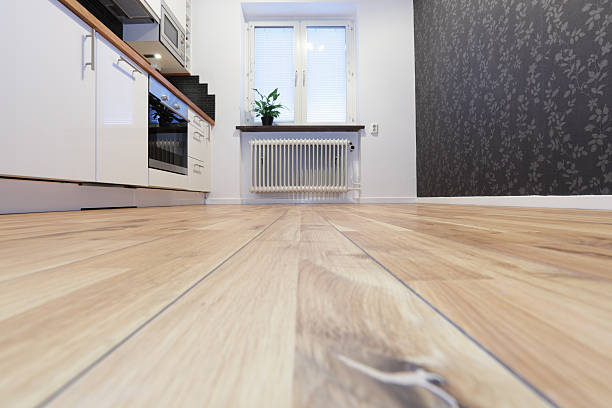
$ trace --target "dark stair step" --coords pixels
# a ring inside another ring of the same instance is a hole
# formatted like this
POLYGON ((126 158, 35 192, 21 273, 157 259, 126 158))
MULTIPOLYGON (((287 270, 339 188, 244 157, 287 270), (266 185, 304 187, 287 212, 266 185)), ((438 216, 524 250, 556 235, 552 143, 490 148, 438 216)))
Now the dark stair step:
POLYGON ((167 79, 186 96, 190 99, 208 115, 214 120, 215 116, 215 95, 208 95, 208 84, 199 84, 199 76, 168 76, 167 79))

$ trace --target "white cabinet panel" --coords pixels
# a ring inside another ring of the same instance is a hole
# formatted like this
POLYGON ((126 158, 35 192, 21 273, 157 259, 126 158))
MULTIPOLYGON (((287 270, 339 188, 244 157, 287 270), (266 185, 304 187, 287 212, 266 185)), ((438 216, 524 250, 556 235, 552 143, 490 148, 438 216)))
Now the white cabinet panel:
POLYGON ((152 10, 156 13, 156 17, 159 19, 161 16, 161 0, 145 0, 145 1, 152 10))
POLYGON ((189 171, 190 179, 189 188, 193 190, 209 192, 211 188, 211 142, 210 138, 211 134, 210 124, 204 120, 192 110, 189 108, 188 115, 189 121, 188 141, 189 171))
POLYGON ((170 8, 170 10, 175 16, 178 20, 182 27, 183 31, 187 30, 186 29, 186 0, 165 0, 166 5, 170 8))
POLYGON ((148 185, 148 77, 145 72, 121 53, 104 39, 100 37, 97 40, 97 114, 96 119, 97 131, 96 178, 97 182, 138 185, 148 185))
POLYGON ((202 161, 189 157, 188 160, 188 170, 189 180, 188 188, 195 191, 210 192, 210 165, 202 161))
POLYGON ((189 187, 188 175, 184 175, 160 170, 149 168, 149 178, 150 186, 155 187, 160 187, 172 189, 188 189, 189 187))
POLYGON ((188 112, 188 118, 191 123, 195 126, 203 130, 204 130, 206 126, 210 126, 208 122, 204 120, 201 116, 191 109, 189 109, 188 112))
POLYGON ((202 161, 209 161, 210 141, 210 135, 208 125, 203 129, 196 127, 191 124, 194 122, 190 122, 188 129, 188 156, 195 158, 202 161))
POLYGON ((95 181, 95 73, 87 63, 91 62, 93 42, 87 35, 91 33, 91 29, 56 0, 40 0, 18 1, 1 1, 0 10, 3 16, 3 26, 0 41, 3 50, 10 50, 11 56, 4 59, 1 72, 2 82, 12 84, 3 89, 3 98, 10 103, 10 110, 1 109, 3 129, 0 135, 0 174, 33 177, 87 181, 95 181), (18 24, 26 18, 27 25, 18 24))

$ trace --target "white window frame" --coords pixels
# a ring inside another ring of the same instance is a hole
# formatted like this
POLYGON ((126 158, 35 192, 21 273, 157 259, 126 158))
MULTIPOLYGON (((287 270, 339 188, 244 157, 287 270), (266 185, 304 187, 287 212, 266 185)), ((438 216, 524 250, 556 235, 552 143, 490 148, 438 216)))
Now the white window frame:
POLYGON ((354 22, 347 20, 331 20, 319 19, 317 20, 300 20, 288 21, 284 20, 262 21, 251 21, 245 24, 245 38, 247 46, 245 50, 245 70, 244 109, 247 123, 251 124, 255 123, 255 115, 253 111, 255 97, 253 89, 255 64, 254 55, 254 27, 294 27, 294 59, 295 77, 294 82, 295 86, 294 101, 294 122, 277 123, 278 125, 307 124, 329 124, 318 122, 306 122, 307 118, 306 83, 308 76, 306 69, 306 28, 315 26, 326 27, 346 27, 346 75, 347 85, 346 105, 347 109, 345 123, 334 122, 333 124, 353 124, 357 122, 357 86, 355 38, 354 22))

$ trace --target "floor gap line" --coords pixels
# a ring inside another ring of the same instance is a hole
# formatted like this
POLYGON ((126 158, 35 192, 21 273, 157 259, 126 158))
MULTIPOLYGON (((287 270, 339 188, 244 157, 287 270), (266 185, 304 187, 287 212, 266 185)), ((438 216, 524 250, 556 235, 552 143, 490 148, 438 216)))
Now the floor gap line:
MULTIPOLYGON (((576 277, 594 281, 610 283, 612 280, 600 277, 588 275, 588 274, 570 269, 557 266, 542 262, 535 259, 527 258, 521 256, 508 253, 498 249, 486 248, 476 246, 466 242, 436 235, 428 232, 421 231, 417 231, 387 222, 383 222, 389 225, 407 230, 407 231, 414 232, 438 239, 447 241, 488 252, 509 257, 515 259, 521 260, 548 267, 554 268, 567 273, 576 277)), ((370 222, 377 221, 362 215, 357 215, 360 217, 369 220, 370 222)), ((564 241, 559 243, 564 244, 564 241)))
POLYGON ((452 320, 420 294, 391 271, 384 265, 342 231, 325 216, 321 216, 337 231, 379 266, 413 294, 432 309, 440 316, 454 327, 465 336, 479 348, 496 361, 516 378, 552 407, 559 408, 559 405, 555 403, 552 399, 508 365, 487 348, 478 341, 464 329, 452 320))
POLYGON ((212 269, 194 283, 170 302, 108 350, 65 383, 36 406, 38 408, 45 407, 99 364, 107 358, 124 344, 141 331, 191 291, 209 276, 219 269, 245 248, 257 239, 274 224, 287 214, 287 210, 245 243, 212 269))

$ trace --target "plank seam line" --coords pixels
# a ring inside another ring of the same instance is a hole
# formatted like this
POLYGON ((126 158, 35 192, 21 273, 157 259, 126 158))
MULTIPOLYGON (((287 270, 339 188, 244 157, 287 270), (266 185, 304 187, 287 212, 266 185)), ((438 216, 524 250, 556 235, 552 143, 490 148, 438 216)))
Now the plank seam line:
POLYGON ((176 234, 171 234, 173 235, 164 236, 141 242, 129 245, 124 247, 113 249, 103 253, 95 255, 88 256, 84 258, 80 259, 72 260, 65 263, 60 264, 48 267, 44 267, 40 269, 32 271, 27 273, 2 280, 0 280, 0 283, 10 282, 11 281, 27 277, 59 268, 68 267, 73 264, 89 261, 94 259, 98 257, 106 256, 110 254, 124 250, 130 249, 138 246, 148 244, 176 234))
POLYGON ((73 385, 99 364, 107 358, 120 347, 127 342, 171 307, 208 277, 229 261, 246 247, 258 238, 273 225, 279 220, 287 214, 287 210, 267 226, 230 255, 175 298, 134 330, 82 370, 55 391, 35 407, 40 408, 48 405, 71 386, 73 385))
POLYGON ((403 281, 369 253, 338 228, 326 217, 324 217, 329 224, 337 231, 358 248, 373 261, 427 305, 476 345, 480 349, 496 361, 516 378, 552 407, 559 408, 559 406, 549 397, 503 361, 487 348, 478 341, 464 329, 448 317, 414 289, 403 281))
MULTIPOLYGON (((516 259, 559 270, 559 271, 571 274, 567 277, 576 277, 601 282, 610 283, 612 280, 601 277, 592 276, 586 273, 547 263, 534 259, 508 253, 498 249, 479 247, 464 241, 449 238, 436 235, 428 232, 412 230, 389 222, 385 222, 386 224, 406 229, 406 230, 429 236, 436 239, 444 240, 472 248, 477 248, 484 251, 505 256, 511 258, 516 259)), ((360 217, 372 222, 374 219, 366 217, 367 214, 364 215, 356 214, 360 217)))
MULTIPOLYGON (((131 244, 127 246, 110 250, 100 254, 88 256, 81 259, 72 260, 65 263, 43 268, 25 273, 25 274, 5 279, 0 279, 0 283, 8 282, 14 280, 26 277, 51 270, 68 266, 81 262, 89 261, 99 257, 106 256, 120 251, 134 248, 138 246, 152 243, 162 239, 184 233, 184 231, 180 232, 172 233, 148 240, 131 244)), ((55 234, 49 234, 33 237, 37 239, 47 237, 55 234)), ((92 230, 83 230, 81 231, 71 231, 70 233, 88 232, 92 230)), ((224 221, 218 221, 206 226, 209 227, 220 223, 224 221)), ((19 239, 3 241, 0 242, 14 241, 19 239)))

